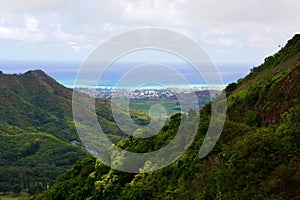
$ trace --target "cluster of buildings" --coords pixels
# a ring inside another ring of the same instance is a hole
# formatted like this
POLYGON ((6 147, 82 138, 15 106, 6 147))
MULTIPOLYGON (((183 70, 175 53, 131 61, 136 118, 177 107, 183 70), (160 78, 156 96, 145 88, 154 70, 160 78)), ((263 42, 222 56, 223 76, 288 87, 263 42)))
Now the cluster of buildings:
POLYGON ((161 98, 167 98, 172 96, 175 94, 169 89, 140 89, 120 88, 113 89, 111 88, 99 88, 95 89, 87 88, 80 88, 76 89, 87 94, 92 97, 96 98, 109 99, 113 98, 116 99, 123 99, 127 98, 134 99, 143 99, 148 98, 152 99, 161 98))
POLYGON ((160 98, 164 99, 173 98, 171 97, 175 95, 175 93, 186 93, 184 92, 190 93, 190 92, 209 90, 207 89, 213 90, 220 91, 224 89, 224 87, 222 86, 214 86, 210 87, 204 86, 198 86, 200 87, 186 88, 152 88, 141 88, 137 89, 129 88, 114 88, 110 87, 110 88, 106 87, 90 88, 77 88, 77 90, 85 93, 94 98, 109 99, 128 99, 126 98, 135 99, 156 99, 160 98))

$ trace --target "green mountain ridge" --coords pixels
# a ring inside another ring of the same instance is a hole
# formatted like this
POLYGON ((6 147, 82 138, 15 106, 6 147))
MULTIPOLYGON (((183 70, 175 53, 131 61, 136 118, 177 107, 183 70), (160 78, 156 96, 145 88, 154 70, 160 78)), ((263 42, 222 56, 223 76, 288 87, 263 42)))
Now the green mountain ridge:
MULTIPOLYGON (((72 113, 72 96, 73 90, 65 87, 61 85, 41 70, 35 70, 20 74, 6 74, 0 73, 0 148, 0 191, 5 193, 11 191, 17 194, 23 190, 32 194, 46 189, 51 186, 58 175, 64 172, 76 162, 79 158, 90 157, 91 155, 81 148, 81 143, 76 130, 72 113), (72 145, 75 141, 77 141, 78 146, 72 145)), ((114 141, 120 140, 124 135, 123 131, 118 128, 113 119, 111 111, 111 102, 96 99, 95 104, 97 116, 105 133, 108 133, 108 137, 114 141)), ((143 113, 136 111, 131 111, 132 116, 134 116, 137 123, 146 124, 149 122, 149 117, 143 113)), ((121 113, 126 111, 122 108, 115 105, 117 111, 121 113)), ((83 97, 87 96, 81 93, 83 97)))
MULTIPOLYGON (((19 127, 25 130, 46 132, 54 135, 62 139, 65 139, 69 141, 78 140, 78 137, 73 120, 72 109, 72 94, 73 90, 65 87, 60 84, 40 70, 33 70, 20 75, 15 75, 0 74, 0 88, 1 90, 0 101, 5 103, 0 104, 0 122, 19 127)), ((115 124, 111 111, 111 106, 110 101, 96 99, 95 101, 96 113, 98 114, 98 118, 104 131, 113 135, 125 135, 115 124)), ((137 111, 131 111, 131 113, 139 121, 138 123, 144 124, 149 122, 149 117, 142 113, 137 111)), ((125 112, 123 108, 114 105, 119 112, 125 112)), ((88 95, 80 94, 84 97, 88 98, 88 95)))
POLYGON ((53 134, 62 139, 72 140, 76 138, 76 132, 75 128, 72 124, 71 98, 67 98, 67 96, 71 97, 71 90, 64 88, 57 83, 43 72, 39 70, 35 71, 30 71, 24 74, 18 75, 12 75, 0 74, 0 80, 1 94, 0 99, 2 103, 0 108, 1 112, 0 121, 3 123, 7 123, 13 126, 19 127, 25 130, 47 132, 53 134))
MULTIPOLYGON (((228 103, 227 116, 221 136, 213 150, 203 159, 199 159, 198 153, 209 125, 211 108, 209 103, 200 111, 200 122, 197 135, 190 148, 172 164, 162 169, 150 173, 130 174, 111 169, 93 158, 84 159, 79 161, 63 175, 59 177, 54 186, 45 192, 35 196, 30 199, 300 199, 300 193, 300 97, 299 81, 300 77, 300 35, 295 35, 278 53, 266 59, 264 63, 258 67, 254 68, 250 74, 236 83, 231 84, 225 89, 228 103)), ((176 133, 181 119, 185 115, 177 114, 172 117, 170 122, 154 137, 148 139, 128 138, 119 141, 116 145, 130 151, 137 152, 149 152, 157 149, 169 142, 176 133)), ((146 162, 141 169, 151 167, 151 163, 146 162)), ((122 154, 118 159, 122 165, 122 154)), ((214 101, 218 101, 218 97, 214 101)))

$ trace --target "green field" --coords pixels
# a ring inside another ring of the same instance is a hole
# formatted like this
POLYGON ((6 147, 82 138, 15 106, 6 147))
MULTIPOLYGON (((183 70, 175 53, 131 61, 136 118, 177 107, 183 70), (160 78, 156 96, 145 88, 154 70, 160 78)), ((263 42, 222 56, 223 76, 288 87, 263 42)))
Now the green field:
MULTIPOLYGON (((156 99, 131 99, 129 104, 129 108, 135 110, 139 110, 147 114, 149 114, 149 109, 153 106, 158 104, 162 106, 165 110, 168 117, 169 116, 180 112, 180 105, 177 101, 177 100, 156 99)), ((113 100, 120 104, 122 105, 122 100, 113 100)))
POLYGON ((29 194, 25 192, 22 192, 18 195, 13 194, 15 193, 9 192, 4 195, 3 193, 0 193, 0 200, 19 200, 24 198, 28 196, 29 196, 29 194))

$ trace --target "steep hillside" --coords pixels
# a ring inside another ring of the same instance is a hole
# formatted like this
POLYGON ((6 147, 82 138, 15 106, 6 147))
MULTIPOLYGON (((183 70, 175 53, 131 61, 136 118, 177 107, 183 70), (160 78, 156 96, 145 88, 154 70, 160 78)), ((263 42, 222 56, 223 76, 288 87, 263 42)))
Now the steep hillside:
POLYGON ((254 123, 260 126, 264 124, 279 124, 282 119, 281 115, 289 109, 299 104, 300 98, 300 35, 296 35, 290 40, 289 40, 286 46, 273 56, 266 58, 264 63, 260 66, 252 69, 250 74, 244 78, 240 80, 237 84, 233 83, 230 87, 227 88, 227 92, 232 93, 228 99, 229 104, 228 109, 228 114, 230 118, 236 121, 248 119, 248 124, 254 123), (233 94, 231 89, 235 89, 233 94))
MULTIPOLYGON (((198 156, 199 150, 207 130, 210 117, 210 104, 206 105, 200 112, 200 124, 197 136, 189 149, 175 162, 165 168, 151 173, 129 174, 110 169, 92 158, 82 160, 78 162, 65 174, 58 179, 55 185, 46 192, 32 198, 39 199, 300 199, 300 109, 299 92, 300 36, 296 34, 283 49, 273 56, 266 59, 264 64, 252 70, 250 74, 238 82, 230 84, 226 89, 228 100, 228 115, 220 138, 217 144, 207 157, 201 160, 198 156)), ((172 140, 183 115, 178 114, 171 118, 170 122, 155 137, 147 139, 129 138, 120 141, 117 145, 130 151, 147 152, 155 150, 172 140)), ((117 159, 122 161, 122 155, 117 159)), ((143 167, 148 167, 146 162, 143 167)))
MULTIPOLYGON (((47 189, 54 181, 57 176, 64 172, 80 158, 89 157, 90 155, 80 147, 80 142, 75 127, 72 114, 72 90, 61 85, 39 69, 21 74, 12 74, 14 75, 0 73, 0 181, 0 192, 5 192, 12 191, 18 194, 21 190, 33 193, 47 189), (76 140, 79 146, 75 146, 69 142, 77 143, 73 141, 76 140)), ((96 111, 102 127, 112 140, 120 140, 123 133, 114 122, 111 111, 111 105, 109 101, 103 101, 97 98, 96 103, 96 111)), ((149 122, 149 117, 141 112, 135 111, 130 111, 138 123, 144 124, 149 122)), ((119 107, 118 106, 117 110, 124 113, 123 108, 119 107)))

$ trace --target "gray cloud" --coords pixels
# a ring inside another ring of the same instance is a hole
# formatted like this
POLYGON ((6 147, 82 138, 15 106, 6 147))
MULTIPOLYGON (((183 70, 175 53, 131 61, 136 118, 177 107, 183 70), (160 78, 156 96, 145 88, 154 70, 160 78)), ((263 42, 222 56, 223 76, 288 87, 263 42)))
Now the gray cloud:
POLYGON ((12 0, 8 1, 3 1, 1 2, 0 11, 3 12, 37 12, 52 11, 64 9, 65 9, 67 4, 68 5, 73 1, 67 0, 26 0, 28 1, 20 0, 12 0))

